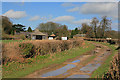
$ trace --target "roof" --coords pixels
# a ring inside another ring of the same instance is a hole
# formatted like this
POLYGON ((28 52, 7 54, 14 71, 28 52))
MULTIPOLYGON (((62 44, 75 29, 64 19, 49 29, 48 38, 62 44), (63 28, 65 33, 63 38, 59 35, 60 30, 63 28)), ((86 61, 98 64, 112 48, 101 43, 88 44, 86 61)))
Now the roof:
POLYGON ((35 35, 47 35, 41 32, 37 29, 35 31, 30 34, 35 35))
POLYGON ((57 36, 53 34, 51 35, 49 36, 57 36))
POLYGON ((33 33, 31 32, 20 32, 20 34, 23 34, 27 35, 33 33))
POLYGON ((73 36, 75 37, 83 37, 87 34, 77 34, 75 35, 73 36))

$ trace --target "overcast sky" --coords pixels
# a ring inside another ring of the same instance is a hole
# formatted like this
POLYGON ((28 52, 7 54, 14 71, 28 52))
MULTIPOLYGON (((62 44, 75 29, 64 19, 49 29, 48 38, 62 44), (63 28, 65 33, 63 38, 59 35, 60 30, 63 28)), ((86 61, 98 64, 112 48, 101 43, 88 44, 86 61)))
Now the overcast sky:
MULTIPOLYGON (((29 25, 32 29, 35 29, 40 23, 45 22, 43 23, 50 21, 56 22, 58 23, 67 25, 69 29, 74 29, 76 27, 80 27, 82 23, 88 23, 88 25, 93 17, 97 17, 100 21, 103 16, 108 16, 108 18, 112 20, 112 28, 113 30, 117 30, 118 28, 117 21, 118 23, 118 6, 117 1, 119 0, 97 0, 98 1, 100 2, 95 2, 96 0, 83 0, 81 0, 86 2, 79 2, 78 1, 80 0, 76 0, 77 2, 71 2, 74 0, 65 0, 70 2, 44 2, 48 0, 46 0, 43 2, 31 2, 31 0, 27 0, 29 2, 26 2, 26 0, 21 0, 23 1, 21 2, 15 2, 12 0, 10 0, 14 2, 7 2, 9 1, 5 0, 2 4, 2 15, 9 17, 13 23, 19 23, 25 25, 28 29, 29 25), (86 1, 91 1, 89 2, 86 1), (107 2, 110 1, 112 2, 107 2), (102 1, 104 2, 101 2, 102 1)), ((38 0, 34 0, 36 1, 38 0)))

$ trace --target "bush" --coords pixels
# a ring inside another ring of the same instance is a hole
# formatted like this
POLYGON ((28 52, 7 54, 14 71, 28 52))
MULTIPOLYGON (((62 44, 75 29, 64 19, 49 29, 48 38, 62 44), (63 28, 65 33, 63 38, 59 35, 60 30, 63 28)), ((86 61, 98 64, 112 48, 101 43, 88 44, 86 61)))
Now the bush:
POLYGON ((67 50, 72 48, 79 47, 81 46, 83 41, 81 40, 82 41, 78 40, 77 41, 73 40, 69 40, 65 41, 57 40, 33 40, 29 41, 20 42, 8 43, 4 43, 2 49, 3 47, 3 49, 2 53, 4 54, 3 59, 4 57, 4 62, 6 62, 6 60, 9 61, 13 61, 15 60, 20 61, 24 61, 27 59, 25 58, 30 58, 35 56, 42 55, 51 54, 67 50))
POLYGON ((109 70, 106 74, 105 72, 103 76, 104 79, 102 80, 120 80, 120 70, 119 72, 120 66, 120 58, 118 58, 118 55, 115 55, 112 62, 111 63, 110 68, 109 66, 109 70))
POLYGON ((21 43, 23 44, 19 44, 19 46, 23 52, 20 54, 24 55, 22 56, 26 58, 33 57, 34 53, 34 45, 31 43, 21 43))

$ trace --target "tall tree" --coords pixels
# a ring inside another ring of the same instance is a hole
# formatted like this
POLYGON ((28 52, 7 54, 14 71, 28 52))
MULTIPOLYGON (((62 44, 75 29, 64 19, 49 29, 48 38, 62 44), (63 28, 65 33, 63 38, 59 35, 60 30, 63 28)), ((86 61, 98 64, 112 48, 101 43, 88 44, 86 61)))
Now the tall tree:
POLYGON ((38 25, 40 26, 37 27, 40 31, 45 32, 50 35, 52 32, 55 33, 56 29, 60 26, 62 25, 52 22, 48 22, 46 23, 42 23, 38 25))
POLYGON ((2 16, 2 19, 1 17, 0 22, 3 22, 1 23, 2 25, 2 33, 10 34, 12 29, 12 23, 8 17, 4 16, 2 16))
POLYGON ((78 34, 79 32, 78 28, 75 28, 75 33, 78 34))
POLYGON ((74 38, 72 37, 80 32, 81 31, 77 29, 79 28, 75 28, 75 29, 71 31, 71 36, 69 37, 74 38))
POLYGON ((102 38, 103 37, 102 34, 102 29, 99 25, 97 28, 97 38, 102 38))
POLYGON ((95 34, 92 28, 93 27, 88 27, 87 30, 88 30, 86 34, 86 37, 90 38, 94 38, 95 36, 95 34))
POLYGON ((82 23, 81 31, 84 35, 85 34, 88 32, 89 25, 85 23, 82 23))
POLYGON ((25 31, 26 28, 24 28, 26 27, 20 24, 14 24, 12 27, 14 31, 18 32, 23 31, 25 31))
POLYGON ((65 36, 69 36, 69 33, 66 25, 63 25, 62 30, 62 36, 67 37, 65 36))
POLYGON ((27 31, 29 32, 32 32, 31 26, 30 28, 29 26, 27 31))
POLYGON ((106 31, 110 30, 111 26, 111 20, 107 19, 107 16, 104 16, 101 21, 100 24, 100 25, 102 29, 102 35, 104 39, 106 37, 105 34, 106 31))
POLYGON ((99 22, 99 20, 95 17, 94 17, 91 22, 91 25, 95 34, 96 39, 97 37, 97 25, 99 22))

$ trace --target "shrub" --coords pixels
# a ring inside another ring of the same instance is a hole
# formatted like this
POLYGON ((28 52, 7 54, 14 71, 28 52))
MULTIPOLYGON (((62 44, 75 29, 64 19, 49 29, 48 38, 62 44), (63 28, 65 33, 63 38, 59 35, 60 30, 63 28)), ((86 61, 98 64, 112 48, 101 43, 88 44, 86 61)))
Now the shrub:
POLYGON ((29 58, 40 55, 43 56, 41 55, 52 54, 58 52, 64 51, 75 47, 81 46, 83 41, 77 40, 78 41, 72 40, 63 41, 59 40, 27 40, 29 41, 20 42, 8 43, 4 43, 2 49, 3 47, 2 53, 4 54, 3 59, 4 57, 4 62, 10 61, 14 61, 16 60, 21 62, 26 60, 26 58, 29 58))
POLYGON ((22 43, 18 45, 20 46, 18 47, 20 47, 22 51, 21 55, 22 53, 23 57, 27 58, 32 57, 33 57, 34 53, 34 48, 33 50, 34 46, 32 43, 22 43))
POLYGON ((119 72, 120 66, 120 58, 119 60, 118 55, 115 55, 112 62, 111 63, 109 70, 106 74, 105 72, 103 76, 104 79, 102 80, 120 80, 120 70, 119 72))

